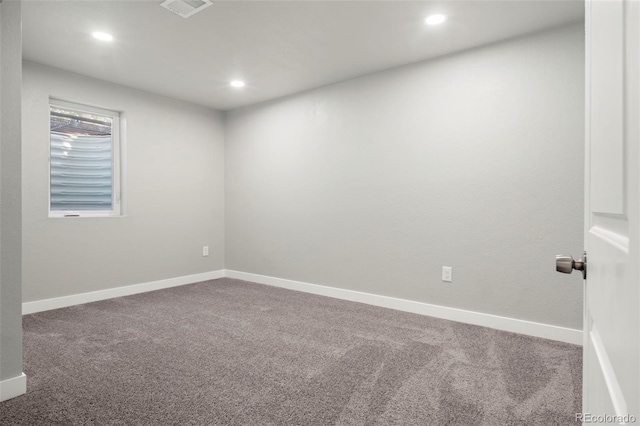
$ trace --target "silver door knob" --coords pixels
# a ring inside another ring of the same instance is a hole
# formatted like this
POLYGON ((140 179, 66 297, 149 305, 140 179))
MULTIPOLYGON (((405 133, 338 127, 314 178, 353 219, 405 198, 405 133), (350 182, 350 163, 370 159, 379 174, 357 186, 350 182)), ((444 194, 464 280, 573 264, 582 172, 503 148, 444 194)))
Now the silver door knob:
POLYGON ((586 252, 583 252, 583 257, 579 260, 574 260, 572 256, 568 255, 556 255, 556 271, 563 273, 570 274, 572 273, 574 269, 577 270, 582 271, 583 279, 586 279, 587 265, 587 261, 586 252))

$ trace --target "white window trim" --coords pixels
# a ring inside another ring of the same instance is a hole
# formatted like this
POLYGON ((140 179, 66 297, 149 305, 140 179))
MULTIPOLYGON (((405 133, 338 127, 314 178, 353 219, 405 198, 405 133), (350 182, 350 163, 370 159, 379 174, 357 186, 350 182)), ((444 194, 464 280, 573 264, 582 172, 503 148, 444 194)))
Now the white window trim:
MULTIPOLYGON (((112 210, 71 211, 51 210, 51 159, 50 154, 51 146, 50 131, 49 129, 48 148, 48 160, 49 166, 48 179, 48 218, 71 218, 94 217, 118 217, 122 216, 122 191, 121 184, 122 180, 121 171, 121 128, 120 123, 122 114, 118 111, 104 109, 87 105, 50 98, 49 103, 49 121, 51 107, 55 107, 104 116, 112 118, 112 210)), ((50 130, 50 123, 48 127, 50 130)))

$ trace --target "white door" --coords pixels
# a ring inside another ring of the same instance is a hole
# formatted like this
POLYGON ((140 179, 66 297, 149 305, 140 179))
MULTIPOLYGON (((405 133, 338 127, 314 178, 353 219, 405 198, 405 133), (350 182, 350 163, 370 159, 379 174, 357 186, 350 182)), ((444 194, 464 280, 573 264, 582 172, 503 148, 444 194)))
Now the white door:
POLYGON ((588 255, 588 264, 585 292, 583 412, 591 415, 585 422, 594 423, 623 424, 627 422, 640 424, 640 275, 639 271, 640 257, 640 131, 640 2, 636 0, 586 0, 586 171, 585 194, 585 249, 588 255))

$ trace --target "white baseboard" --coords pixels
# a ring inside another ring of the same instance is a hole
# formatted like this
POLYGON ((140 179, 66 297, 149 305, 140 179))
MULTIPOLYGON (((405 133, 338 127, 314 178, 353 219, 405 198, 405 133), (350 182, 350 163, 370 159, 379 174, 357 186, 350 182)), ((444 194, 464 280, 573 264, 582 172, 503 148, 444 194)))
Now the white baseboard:
POLYGON ((482 313, 396 298, 296 281, 231 270, 225 270, 225 277, 233 278, 289 289, 378 306, 470 324, 537 337, 579 345, 583 344, 583 330, 572 329, 545 324, 482 313))
POLYGON ((506 331, 579 345, 583 345, 583 331, 579 330, 505 317, 390 297, 344 289, 231 270, 219 270, 209 272, 138 284, 79 294, 23 303, 22 308, 23 315, 113 298, 226 277, 234 278, 289 289, 357 302, 455 321, 506 331))
POLYGON ((23 372, 21 375, 13 378, 0 381, 0 402, 22 395, 26 393, 26 387, 27 385, 26 376, 23 372))
POLYGON ((218 270, 209 272, 196 274, 149 282, 90 292, 60 297, 24 303, 22 305, 22 314, 25 315, 55 309, 113 298, 152 291, 161 289, 205 281, 224 277, 224 270, 218 270))

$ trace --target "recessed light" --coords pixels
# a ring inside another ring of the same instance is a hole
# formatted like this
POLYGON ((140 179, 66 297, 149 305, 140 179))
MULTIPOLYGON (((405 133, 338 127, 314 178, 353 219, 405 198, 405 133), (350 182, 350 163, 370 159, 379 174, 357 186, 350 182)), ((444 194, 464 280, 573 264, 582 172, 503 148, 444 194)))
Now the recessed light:
POLYGON ((233 80, 235 81, 231 81, 230 84, 233 87, 240 88, 245 86, 245 82, 240 80, 233 80))
POLYGON ((113 41, 114 39, 114 37, 110 34, 103 32, 93 32, 92 35, 95 38, 102 41, 113 41))
POLYGON ((437 25, 442 23, 446 21, 447 20, 447 16, 442 14, 435 14, 427 17, 425 21, 427 25, 437 25))

